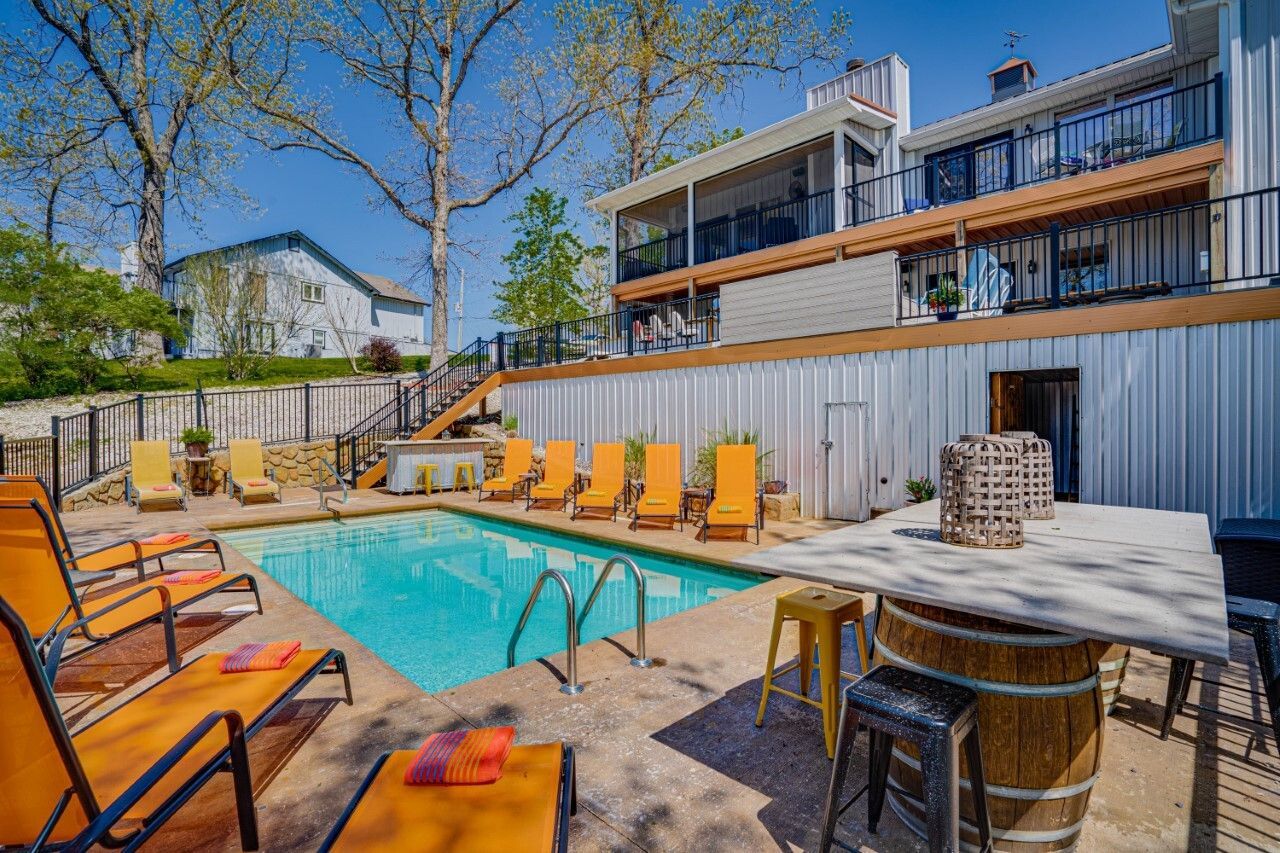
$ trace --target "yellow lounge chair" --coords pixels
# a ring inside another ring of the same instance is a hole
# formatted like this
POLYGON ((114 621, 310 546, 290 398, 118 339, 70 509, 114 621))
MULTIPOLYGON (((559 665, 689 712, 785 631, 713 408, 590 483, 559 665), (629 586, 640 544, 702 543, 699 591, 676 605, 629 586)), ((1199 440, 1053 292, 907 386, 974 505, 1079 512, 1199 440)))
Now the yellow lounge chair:
POLYGON ((503 471, 501 476, 485 480, 478 490, 478 500, 483 501, 487 491, 490 495, 509 493, 513 502, 518 491, 527 487, 528 481, 527 475, 532 467, 532 439, 509 439, 506 444, 503 471))
POLYGON ((534 503, 545 501, 559 501, 558 509, 562 511, 567 504, 575 482, 576 443, 572 441, 547 441, 543 478, 538 482, 530 486, 526 493, 526 511, 530 510, 534 503))
POLYGON ((568 818, 576 812, 576 786, 573 749, 561 743, 514 746, 502 768, 502 777, 493 783, 474 785, 405 785, 405 772, 416 756, 415 749, 382 754, 321 846, 320 852, 390 850, 406 853, 449 853, 456 851, 568 851, 568 818))
POLYGON ((762 511, 762 496, 756 479, 756 445, 718 445, 716 459, 716 479, 713 497, 702 524, 699 537, 705 542, 710 527, 738 527, 755 530, 757 545, 759 541, 759 530, 763 526, 762 511))
POLYGON ((576 519, 583 510, 602 509, 610 511, 612 520, 616 521, 618 508, 622 501, 625 487, 624 462, 624 445, 620 443, 600 443, 594 445, 592 456, 592 471, 589 485, 586 489, 574 493, 571 520, 576 519))
POLYGON ((644 489, 632 511, 631 530, 636 531, 640 520, 652 520, 671 519, 673 529, 678 522, 683 531, 682 493, 683 483, 680 460, 680 444, 648 444, 645 449, 645 468, 644 489))
POLYGON ((282 502, 282 494, 279 485, 275 481, 275 469, 267 469, 264 461, 261 441, 257 439, 245 439, 229 441, 230 467, 228 483, 233 499, 238 493, 241 506, 244 506, 246 497, 267 496, 274 497, 277 502, 282 502))
POLYGON ((21 616, 0 597, 0 704, 4 709, 5 732, 0 741, 0 846, 83 851, 95 847, 137 849, 179 808, 219 771, 231 769, 243 849, 258 848, 257 826, 246 742, 319 673, 330 672, 343 675, 348 705, 352 701, 345 660, 338 651, 303 651, 282 669, 223 675, 218 669, 224 654, 203 655, 76 733, 69 732, 51 688, 57 661, 43 667, 21 616), (115 827, 125 821, 133 825, 118 833, 115 827))
POLYGON ((48 654, 56 634, 69 631, 87 643, 67 657, 74 657, 110 639, 159 620, 164 627, 170 670, 176 670, 178 662, 173 623, 173 612, 221 592, 249 592, 254 596, 258 613, 263 612, 256 581, 250 574, 223 574, 200 583, 166 584, 159 578, 133 583, 87 601, 82 600, 71 581, 66 562, 58 546, 53 522, 38 501, 0 500, 0 590, 22 617, 42 654, 48 654))
POLYGON ((187 539, 171 542, 150 542, 134 539, 122 540, 87 551, 73 551, 61 518, 51 494, 41 478, 31 475, 0 475, 0 498, 37 501, 53 523, 57 543, 74 585, 78 587, 113 579, 117 570, 135 567, 139 581, 145 580, 145 563, 155 560, 161 571, 165 570, 163 558, 181 553, 207 553, 216 555, 223 571, 226 567, 220 543, 216 539, 201 535, 188 535, 187 539))
POLYGON ((176 502, 184 512, 187 508, 185 492, 181 485, 174 482, 168 443, 163 441, 131 441, 130 447, 131 470, 126 482, 126 500, 135 504, 139 513, 145 504, 176 502))

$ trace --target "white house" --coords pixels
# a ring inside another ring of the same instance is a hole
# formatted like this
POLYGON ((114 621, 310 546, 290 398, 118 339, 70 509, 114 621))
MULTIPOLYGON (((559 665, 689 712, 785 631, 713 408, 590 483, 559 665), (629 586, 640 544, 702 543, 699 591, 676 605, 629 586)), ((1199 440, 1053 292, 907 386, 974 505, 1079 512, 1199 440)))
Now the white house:
POLYGON ((295 230, 178 258, 164 267, 165 298, 173 303, 189 333, 186 345, 167 344, 170 355, 189 357, 215 357, 219 348, 207 317, 201 317, 200 302, 187 275, 192 261, 223 253, 229 265, 245 268, 248 275, 261 276, 266 285, 267 303, 273 306, 288 306, 288 317, 272 317, 270 308, 256 332, 265 336, 291 332, 280 354, 295 357, 344 357, 346 346, 362 347, 372 336, 391 340, 404 355, 426 354, 429 348, 424 339, 424 299, 387 277, 353 270, 302 232, 295 230))

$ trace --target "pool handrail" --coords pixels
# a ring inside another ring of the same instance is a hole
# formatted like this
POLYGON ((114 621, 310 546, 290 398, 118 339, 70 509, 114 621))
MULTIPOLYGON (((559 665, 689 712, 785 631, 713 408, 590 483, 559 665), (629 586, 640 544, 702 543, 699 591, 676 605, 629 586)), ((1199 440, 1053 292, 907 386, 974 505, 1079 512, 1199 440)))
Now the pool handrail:
POLYGON ((636 653, 631 659, 631 665, 638 668, 650 668, 654 661, 646 655, 645 627, 646 619, 645 610, 646 584, 644 576, 635 561, 624 555, 618 554, 610 558, 605 564, 577 620, 577 630, 579 634, 587 616, 594 604, 606 581, 615 565, 621 564, 626 566, 630 572, 635 583, 637 599, 636 612, 636 653))
POLYGON ((565 598, 566 614, 567 681, 558 688, 566 695, 576 695, 582 692, 584 686, 577 681, 577 666, 576 657, 578 642, 578 630, 575 616, 576 608, 572 588, 563 574, 556 569, 545 569, 539 574, 527 601, 522 614, 508 644, 507 664, 508 668, 515 666, 515 653, 518 640, 528 621, 543 585, 549 577, 558 584, 565 598))
MULTIPOLYGON (((334 478, 337 483, 342 486, 342 504, 348 503, 348 488, 345 479, 340 476, 335 468, 325 457, 318 457, 321 464, 334 478)), ((326 487, 321 477, 321 481, 316 484, 319 492, 319 509, 324 510, 328 509, 326 487)))

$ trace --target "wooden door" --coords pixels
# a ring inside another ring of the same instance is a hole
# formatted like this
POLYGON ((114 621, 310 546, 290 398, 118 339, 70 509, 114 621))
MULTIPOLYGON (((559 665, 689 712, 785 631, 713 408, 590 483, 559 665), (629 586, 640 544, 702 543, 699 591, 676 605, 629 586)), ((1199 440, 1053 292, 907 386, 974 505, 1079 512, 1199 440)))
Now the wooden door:
POLYGON ((991 375, 990 432, 997 434, 1004 431, 1025 429, 1023 422, 1025 409, 1024 400, 1024 378, 1022 374, 1014 372, 996 372, 991 375))

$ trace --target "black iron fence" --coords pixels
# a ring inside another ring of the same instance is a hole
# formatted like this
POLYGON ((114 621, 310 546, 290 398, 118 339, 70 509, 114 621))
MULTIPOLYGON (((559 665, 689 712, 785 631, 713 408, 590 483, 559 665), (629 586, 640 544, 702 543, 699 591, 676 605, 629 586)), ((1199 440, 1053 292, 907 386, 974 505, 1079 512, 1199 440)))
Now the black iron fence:
POLYGON ((1051 128, 997 141, 965 151, 928 158, 924 164, 845 187, 846 225, 852 226, 1029 185, 1114 166, 1217 139, 1222 134, 1222 83, 1220 74, 1209 81, 1127 103, 1097 114, 1055 123, 1051 128))
POLYGON ((831 232, 834 227, 833 190, 825 190, 733 217, 726 217, 701 223, 695 227, 695 263, 703 263, 831 232))
POLYGON ((1052 224, 1049 229, 1015 237, 899 257, 899 320, 948 319, 958 316, 993 316, 1025 310, 1067 307, 1174 294, 1189 294, 1220 289, 1280 285, 1280 188, 1268 189, 1067 226, 1052 224))
POLYGON ((54 482, 57 439, 53 436, 46 436, 22 438, 10 438, 0 435, 0 475, 11 474, 38 475, 48 483, 54 482))
POLYGON ((617 261, 617 281, 622 282, 687 266, 688 246, 687 231, 682 230, 664 237, 635 246, 619 250, 617 261))

